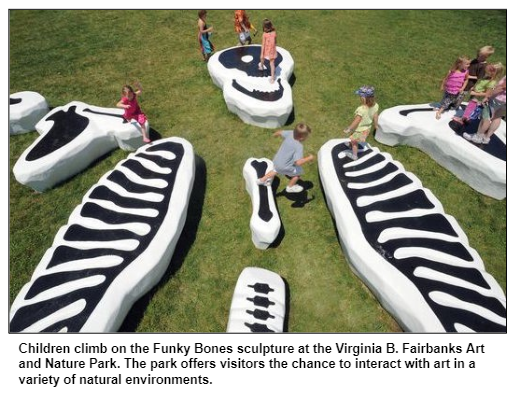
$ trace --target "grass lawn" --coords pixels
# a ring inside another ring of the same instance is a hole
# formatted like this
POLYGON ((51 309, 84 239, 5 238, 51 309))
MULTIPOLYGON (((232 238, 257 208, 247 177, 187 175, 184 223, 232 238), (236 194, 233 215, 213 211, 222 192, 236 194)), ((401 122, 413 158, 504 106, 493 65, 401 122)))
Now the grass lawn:
MULTIPOLYGON (((243 268, 254 265, 275 271, 288 281, 290 293, 289 332, 393 332, 401 329, 351 270, 342 251, 319 182, 317 163, 307 165, 305 179, 315 185, 308 194, 315 199, 301 208, 292 207, 292 201, 280 196, 277 201, 286 234, 278 248, 261 251, 254 248, 249 228, 251 205, 241 174, 247 157, 274 157, 280 140, 270 137, 273 131, 247 125, 227 110, 221 90, 213 84, 198 49, 196 34, 197 10, 146 11, 10 10, 9 61, 10 93, 28 90, 40 92, 53 108, 76 100, 103 107, 115 107, 123 83, 137 77, 145 87, 140 103, 153 129, 163 137, 180 136, 191 142, 198 157, 197 175, 188 221, 167 274, 157 287, 134 306, 123 326, 124 331, 155 332, 225 332, 234 285, 243 268)), ((506 63, 506 11, 470 10, 388 10, 340 11, 316 10, 250 10, 251 22, 259 28, 264 17, 271 18, 278 33, 278 45, 288 50, 295 60, 295 82, 293 89, 295 120, 287 128, 302 120, 312 126, 314 132, 305 144, 305 153, 315 154, 327 140, 343 137, 341 131, 350 121, 359 99, 352 92, 363 83, 375 85, 381 110, 397 105, 427 103, 441 99, 440 82, 458 55, 474 58, 478 47, 493 44, 497 50, 490 60, 506 63), (456 38, 458 32, 467 32, 466 37, 456 38)), ((92 184, 129 154, 120 150, 113 151, 70 180, 40 195, 15 181, 12 168, 25 149, 38 137, 36 132, 9 137, 9 205, 10 217, 9 264, 10 304, 53 241, 54 237, 92 184)), ((491 273, 506 291, 506 201, 497 201, 476 192, 419 150, 409 147, 390 147, 379 144, 370 136, 368 142, 391 154, 428 187, 443 204, 446 212, 455 217, 491 273)), ((236 44, 232 10, 208 11, 208 22, 215 30, 212 40, 218 51, 236 44)), ((252 42, 261 43, 260 32, 252 42)))

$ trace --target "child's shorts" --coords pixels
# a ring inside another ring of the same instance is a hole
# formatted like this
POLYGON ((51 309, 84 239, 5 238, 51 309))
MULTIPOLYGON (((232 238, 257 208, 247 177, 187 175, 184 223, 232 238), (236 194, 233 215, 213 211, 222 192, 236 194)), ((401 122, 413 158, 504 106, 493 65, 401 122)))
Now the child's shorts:
POLYGON ((365 142, 369 134, 370 129, 367 130, 361 131, 355 131, 350 137, 349 136, 350 140, 360 142, 365 142))
POLYGON ((140 125, 144 125, 147 120, 146 114, 142 113, 137 115, 130 117, 132 118, 126 119, 126 120, 130 122, 133 120, 137 121, 140 125))
POLYGON ((275 167, 275 171, 280 174, 285 175, 291 177, 297 176, 301 176, 303 173, 303 168, 300 166, 294 165, 290 167, 279 168, 275 167))
POLYGON ((440 103, 440 108, 443 108, 443 110, 447 110, 450 106, 457 106, 458 99, 460 95, 461 94, 453 94, 446 92, 445 91, 442 99, 440 103))

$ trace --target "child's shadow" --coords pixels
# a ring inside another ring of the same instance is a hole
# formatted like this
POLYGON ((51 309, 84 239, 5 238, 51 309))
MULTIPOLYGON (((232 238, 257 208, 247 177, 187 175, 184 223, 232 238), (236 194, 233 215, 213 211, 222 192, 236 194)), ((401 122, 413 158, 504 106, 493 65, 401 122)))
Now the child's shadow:
POLYGON ((308 190, 313 189, 313 183, 309 181, 304 181, 300 180, 296 183, 304 188, 304 190, 298 193, 288 193, 285 188, 280 192, 276 194, 276 197, 283 196, 287 198, 288 200, 292 201, 291 207, 296 208, 301 208, 310 202, 315 199, 315 196, 308 197, 308 190))

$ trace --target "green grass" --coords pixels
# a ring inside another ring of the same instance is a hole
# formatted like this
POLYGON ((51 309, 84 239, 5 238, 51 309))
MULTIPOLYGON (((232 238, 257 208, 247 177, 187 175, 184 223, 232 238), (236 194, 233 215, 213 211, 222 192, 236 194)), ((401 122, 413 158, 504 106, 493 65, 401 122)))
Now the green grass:
MULTIPOLYGON (((287 280, 290 290, 289 332, 393 332, 401 329, 352 272, 341 249, 319 183, 317 162, 307 166, 305 179, 315 184, 308 194, 316 199, 299 209, 291 207, 292 202, 280 196, 277 203, 286 233, 280 247, 259 252, 252 244, 249 227, 251 207, 242 176, 242 167, 248 157, 273 157, 280 141, 271 137, 272 131, 247 125, 227 110, 221 91, 213 84, 199 52, 196 37, 197 11, 140 11, 10 10, 10 93, 31 89, 43 94, 53 108, 75 100, 111 108, 119 99, 120 87, 130 78, 139 78, 145 90, 140 103, 154 128, 162 137, 179 136, 191 141, 199 160, 195 190, 188 221, 170 269, 159 285, 133 308, 123 329, 146 332, 225 332, 233 288, 242 269, 250 265, 274 270, 287 280)), ((305 152, 315 154, 328 139, 341 137, 341 131, 350 121, 358 100, 352 90, 365 83, 376 85, 381 110, 397 105, 425 103, 440 100, 440 80, 458 55, 475 56, 478 47, 491 44, 497 49, 491 60, 506 63, 506 11, 470 10, 408 11, 404 10, 352 11, 253 10, 248 12, 257 28, 264 17, 272 19, 278 32, 278 44, 291 52, 294 59, 296 80, 293 90, 296 120, 310 123, 314 132, 305 145, 305 152)), ((9 261, 10 303, 29 278, 58 231, 92 185, 128 154, 118 149, 66 182, 40 195, 19 184, 12 175, 12 166, 27 147, 38 137, 36 132, 9 138, 10 170, 10 256, 9 261)), ((506 203, 479 194, 419 150, 405 146, 392 148, 378 144, 370 135, 369 142, 390 154, 418 177, 441 201, 447 213, 455 217, 493 276, 506 292, 506 203)), ((216 28, 212 41, 219 50, 236 44, 232 10, 209 11, 208 22, 216 28)), ((259 34, 253 42, 261 43, 259 34)))

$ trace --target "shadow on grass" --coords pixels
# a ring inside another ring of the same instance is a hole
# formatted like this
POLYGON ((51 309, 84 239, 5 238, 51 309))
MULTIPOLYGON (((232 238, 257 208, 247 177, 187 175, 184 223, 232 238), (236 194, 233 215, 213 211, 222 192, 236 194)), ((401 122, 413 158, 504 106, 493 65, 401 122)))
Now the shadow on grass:
POLYGON ((312 189, 314 186, 311 181, 306 181, 300 180, 296 183, 304 188, 302 192, 296 193, 288 193, 284 188, 280 193, 276 193, 276 197, 283 196, 294 203, 290 204, 292 208, 301 208, 315 199, 315 196, 311 196, 310 199, 308 195, 308 190, 312 189))
MULTIPOLYGON (((287 120, 284 125, 285 126, 289 125, 293 123, 294 123, 296 117, 295 108, 294 106, 287 120)), ((288 81, 291 87, 293 87, 296 82, 297 78, 295 74, 296 73, 293 73, 288 81)))
POLYGON ((206 165, 204 160, 195 154, 195 178, 189 204, 186 221, 182 232, 178 240, 176 248, 169 265, 165 273, 157 285, 141 298, 133 305, 121 326, 118 332, 135 332, 142 318, 149 303, 159 288, 161 288, 180 269, 196 238, 197 233, 202 214, 206 188, 206 165))

